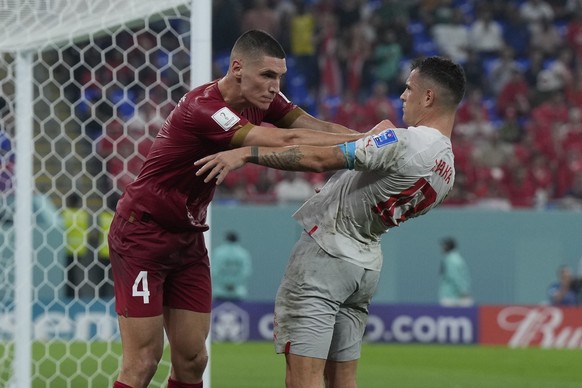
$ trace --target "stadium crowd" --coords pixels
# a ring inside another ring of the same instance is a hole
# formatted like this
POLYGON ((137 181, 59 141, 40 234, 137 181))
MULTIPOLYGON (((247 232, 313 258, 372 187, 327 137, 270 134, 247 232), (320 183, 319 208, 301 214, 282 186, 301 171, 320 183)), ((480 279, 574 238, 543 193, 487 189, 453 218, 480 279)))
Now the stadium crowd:
MULTIPOLYGON (((448 56, 462 64, 466 72, 469 88, 458 114, 452 141, 457 172, 455 187, 445 202, 444 206, 469 206, 500 209, 525 208, 562 208, 582 210, 582 0, 521 0, 517 1, 435 0, 213 0, 212 41, 215 79, 225 74, 230 48, 242 31, 256 27, 269 32, 281 42, 288 55, 288 72, 282 90, 293 101, 315 116, 340 123, 360 131, 367 130, 382 119, 387 118, 400 125, 400 97, 410 60, 418 56, 438 54, 448 56)), ((162 80, 138 65, 143 58, 143 49, 128 52, 114 51, 108 52, 109 69, 116 69, 117 84, 146 85, 157 82, 158 87, 119 93, 84 86, 82 95, 70 95, 70 99, 92 100, 91 94, 111 93, 110 99, 130 98, 149 99, 151 103, 141 104, 137 114, 130 108, 124 113, 124 104, 117 103, 117 109, 135 124, 123 131, 120 121, 104 119, 106 129, 87 125, 111 176, 117 177, 111 186, 121 191, 137 172, 151 142, 172 104, 158 105, 184 92, 180 89, 165 90, 185 75, 174 71, 165 72, 162 80), (124 61, 140 69, 138 83, 131 80, 136 77, 121 65, 124 61)), ((308 173, 285 174, 258 166, 249 165, 229 176, 216 193, 219 201, 271 203, 302 200, 327 179, 326 174, 308 173)), ((105 78, 112 75, 107 71, 97 72, 88 65, 76 74, 79 80, 94 81, 93 73, 105 78)), ((124 40, 138 39, 140 45, 152 45, 151 37, 116 37, 116 44, 123 50, 124 40)), ((157 67, 163 67, 168 57, 161 53, 148 59, 157 67)), ((78 115, 94 115, 95 110, 79 103, 78 115)))

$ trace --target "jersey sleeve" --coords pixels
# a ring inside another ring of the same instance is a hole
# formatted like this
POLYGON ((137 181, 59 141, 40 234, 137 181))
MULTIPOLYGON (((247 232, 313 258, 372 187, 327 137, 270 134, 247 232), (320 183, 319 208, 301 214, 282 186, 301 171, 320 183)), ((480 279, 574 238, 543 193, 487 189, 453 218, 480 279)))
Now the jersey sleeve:
POLYGON ((195 135, 206 139, 213 143, 226 147, 237 142, 236 138, 243 139, 253 125, 244 117, 232 110, 223 103, 216 101, 205 101, 203 102, 193 102, 188 110, 189 113, 185 120, 195 135))
POLYGON ((387 170, 394 164, 394 162, 405 147, 404 143, 406 140, 403 132, 397 129, 388 129, 380 134, 363 138, 356 141, 356 148, 354 169, 362 171, 387 170))

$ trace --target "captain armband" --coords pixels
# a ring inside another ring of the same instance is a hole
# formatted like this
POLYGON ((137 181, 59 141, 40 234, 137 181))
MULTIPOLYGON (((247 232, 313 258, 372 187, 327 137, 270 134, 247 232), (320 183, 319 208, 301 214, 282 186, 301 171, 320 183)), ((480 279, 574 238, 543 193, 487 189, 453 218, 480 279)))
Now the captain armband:
POLYGON ((347 163, 347 168, 351 170, 354 169, 355 163, 355 157, 356 143, 354 142, 348 142, 338 145, 338 146, 342 151, 346 159, 347 163))

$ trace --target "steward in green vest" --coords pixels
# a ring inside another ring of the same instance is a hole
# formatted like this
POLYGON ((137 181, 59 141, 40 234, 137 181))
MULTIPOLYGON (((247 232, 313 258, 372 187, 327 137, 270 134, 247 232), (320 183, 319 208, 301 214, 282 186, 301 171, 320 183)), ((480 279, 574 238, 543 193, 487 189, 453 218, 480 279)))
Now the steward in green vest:
POLYGON ((65 237, 66 251, 66 269, 65 267, 67 281, 65 294, 70 297, 79 296, 79 290, 84 281, 84 262, 89 250, 89 243, 88 239, 91 222, 91 217, 88 211, 82 207, 82 198, 76 193, 72 193, 67 197, 65 207, 62 212, 65 237))

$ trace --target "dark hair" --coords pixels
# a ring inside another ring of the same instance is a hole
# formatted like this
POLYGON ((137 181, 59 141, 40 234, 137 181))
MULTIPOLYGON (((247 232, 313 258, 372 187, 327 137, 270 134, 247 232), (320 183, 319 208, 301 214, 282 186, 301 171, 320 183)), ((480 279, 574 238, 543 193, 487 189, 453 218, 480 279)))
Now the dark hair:
POLYGON ((441 243, 445 251, 448 252, 455 249, 457 245, 456 242, 456 240, 450 237, 449 237, 442 239, 441 243))
POLYGON ((241 35, 234 44, 232 52, 240 52, 250 56, 266 55, 272 57, 283 59, 286 57, 285 52, 280 43, 267 32, 260 30, 249 30, 241 35))
POLYGON ((225 236, 225 239, 230 242, 234 242, 233 243, 238 241, 238 235, 234 232, 232 231, 228 231, 225 236))
POLYGON ((456 107, 462 100, 464 96, 466 80, 463 68, 459 65, 447 58, 436 56, 421 58, 415 59, 411 65, 411 70, 417 69, 419 74, 433 81, 450 93, 450 100, 449 105, 456 107))

